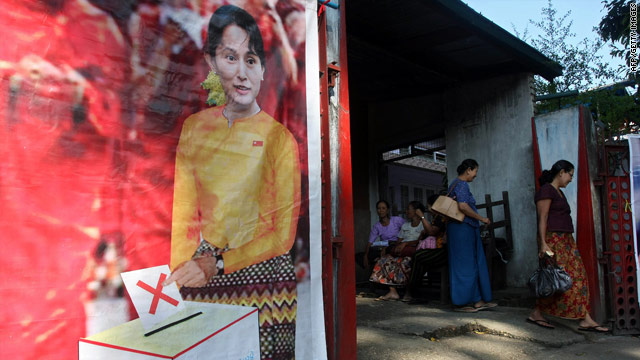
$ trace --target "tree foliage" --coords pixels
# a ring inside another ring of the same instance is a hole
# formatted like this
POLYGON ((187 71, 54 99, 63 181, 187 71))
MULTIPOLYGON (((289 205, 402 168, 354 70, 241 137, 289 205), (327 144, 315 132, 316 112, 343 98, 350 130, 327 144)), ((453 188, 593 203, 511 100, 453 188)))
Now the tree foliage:
POLYGON ((552 0, 548 0, 547 5, 541 11, 541 21, 529 20, 529 24, 540 30, 537 36, 529 38, 527 29, 521 34, 516 29, 516 35, 529 43, 543 54, 563 67, 563 75, 549 81, 537 76, 534 80, 534 90, 537 95, 552 94, 575 90, 583 91, 598 85, 602 85, 616 77, 614 71, 598 52, 604 46, 604 42, 599 36, 595 39, 584 38, 575 44, 573 40, 577 35, 570 30, 574 22, 570 19, 571 11, 561 15, 553 6, 552 0))
POLYGON ((604 7, 607 12, 599 24, 598 31, 601 37, 605 41, 609 41, 611 46, 611 55, 625 60, 626 66, 622 65, 621 73, 624 73, 629 80, 630 85, 635 87, 635 91, 628 94, 622 99, 599 99, 599 103, 609 110, 608 116, 602 121, 609 126, 609 131, 611 136, 630 133, 638 133, 640 125, 640 113, 639 82, 638 73, 631 73, 630 63, 631 53, 630 48, 631 30, 630 7, 633 0, 603 0, 604 7))
POLYGON ((628 77, 634 77, 638 74, 632 74, 629 67, 631 54, 630 49, 630 36, 631 32, 630 25, 630 6, 633 0, 604 0, 603 3, 607 12, 601 21, 598 28, 598 32, 603 40, 610 42, 611 50, 611 55, 625 60, 627 66, 621 65, 621 72, 625 73, 628 77))
MULTIPOLYGON (((547 6, 541 10, 541 21, 529 20, 530 24, 539 30, 539 36, 528 39, 528 28, 521 34, 516 31, 517 36, 528 42, 546 56, 563 66, 563 75, 549 82, 537 76, 534 79, 534 89, 536 96, 561 93, 577 89, 580 94, 536 102, 536 113, 543 113, 571 106, 582 105, 589 106, 593 118, 606 128, 606 138, 613 138, 619 135, 638 132, 640 123, 640 107, 638 103, 638 92, 632 93, 627 90, 629 83, 605 86, 601 85, 620 80, 621 71, 615 71, 598 51, 604 47, 607 41, 622 42, 628 45, 629 31, 629 0, 603 0, 608 13, 598 27, 598 35, 596 39, 585 38, 577 43, 571 44, 576 36, 571 30, 572 22, 570 18, 571 12, 560 15, 553 6, 552 1, 548 0, 547 6)), ((621 50, 613 55, 621 57, 625 50, 621 50)))

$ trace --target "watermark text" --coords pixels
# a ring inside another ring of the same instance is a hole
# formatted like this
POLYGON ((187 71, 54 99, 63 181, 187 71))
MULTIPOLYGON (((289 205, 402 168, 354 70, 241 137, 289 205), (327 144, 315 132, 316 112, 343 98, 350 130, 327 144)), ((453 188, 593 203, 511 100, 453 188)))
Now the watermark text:
POLYGON ((637 72, 638 58, 637 48, 638 44, 637 19, 637 5, 634 0, 630 4, 630 37, 629 35, 630 57, 629 62, 631 73, 637 72))

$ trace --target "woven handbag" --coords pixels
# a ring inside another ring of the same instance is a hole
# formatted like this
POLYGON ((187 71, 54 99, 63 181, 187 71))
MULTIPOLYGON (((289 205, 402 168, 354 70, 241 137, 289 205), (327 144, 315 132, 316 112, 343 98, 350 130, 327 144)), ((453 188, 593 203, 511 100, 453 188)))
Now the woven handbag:
POLYGON ((457 201, 448 195, 454 190, 457 184, 452 188, 447 195, 440 195, 432 206, 433 211, 446 217, 446 218, 461 222, 464 220, 465 216, 459 209, 457 201))

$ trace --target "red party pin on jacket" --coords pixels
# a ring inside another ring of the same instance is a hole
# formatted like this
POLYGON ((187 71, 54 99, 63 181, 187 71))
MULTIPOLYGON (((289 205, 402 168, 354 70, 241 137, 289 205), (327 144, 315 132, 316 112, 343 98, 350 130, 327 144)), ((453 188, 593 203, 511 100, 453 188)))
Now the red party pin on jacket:
POLYGON ((259 140, 254 140, 253 142, 253 146, 256 147, 262 147, 263 145, 263 141, 259 140))

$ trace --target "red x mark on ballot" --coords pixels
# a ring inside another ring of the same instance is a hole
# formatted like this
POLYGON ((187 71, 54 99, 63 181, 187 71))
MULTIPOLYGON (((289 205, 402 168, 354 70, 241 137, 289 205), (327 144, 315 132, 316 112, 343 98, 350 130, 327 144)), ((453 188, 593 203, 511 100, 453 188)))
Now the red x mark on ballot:
POLYGON ((150 308, 149 313, 155 315, 157 308, 160 299, 164 300, 171 304, 171 305, 176 306, 180 303, 176 300, 163 293, 162 292, 163 284, 162 286, 163 281, 167 278, 167 274, 161 273, 159 280, 155 289, 149 285, 139 280, 136 285, 143 289, 148 291, 154 295, 150 308))

